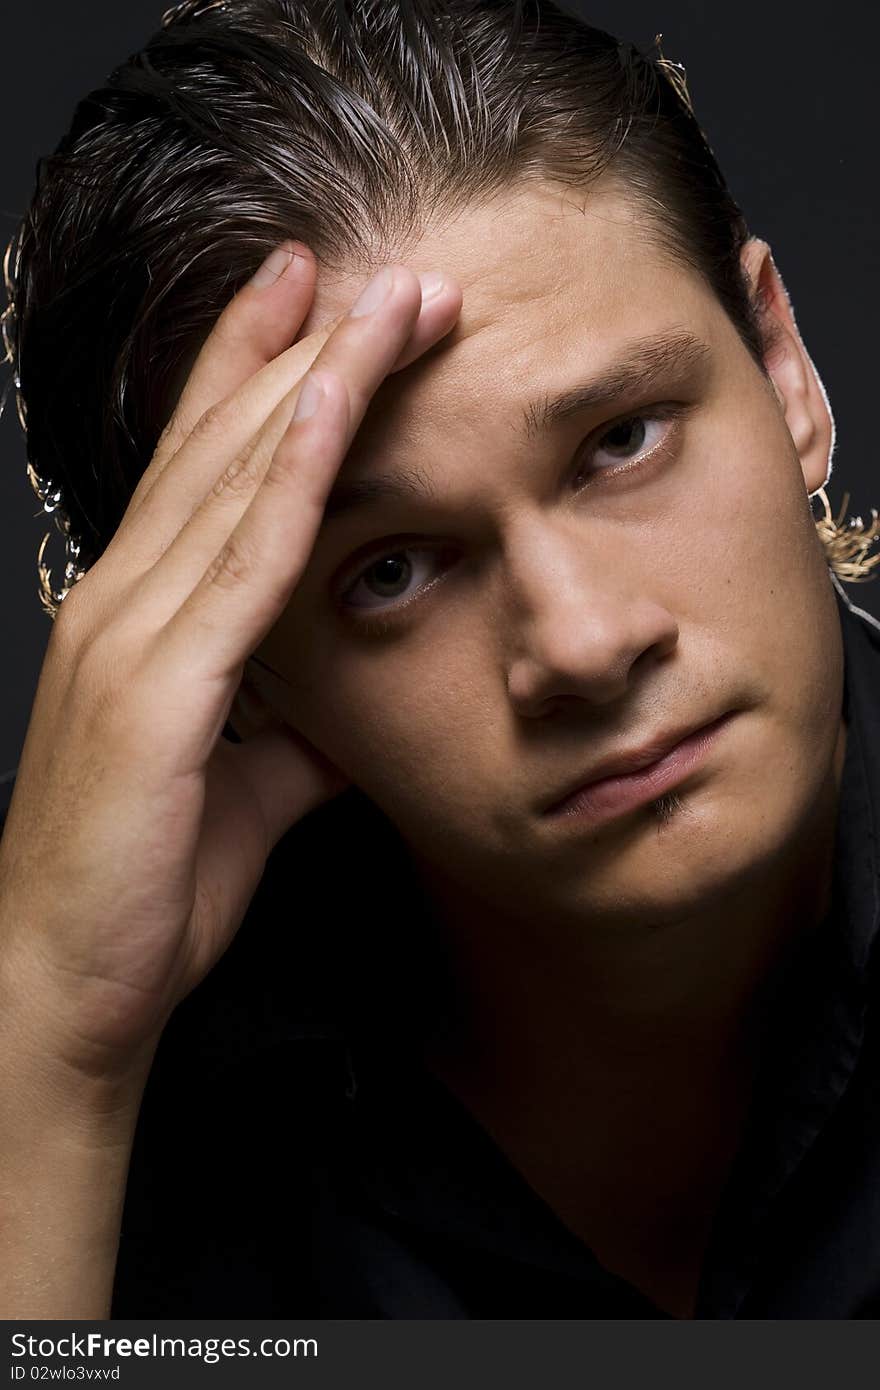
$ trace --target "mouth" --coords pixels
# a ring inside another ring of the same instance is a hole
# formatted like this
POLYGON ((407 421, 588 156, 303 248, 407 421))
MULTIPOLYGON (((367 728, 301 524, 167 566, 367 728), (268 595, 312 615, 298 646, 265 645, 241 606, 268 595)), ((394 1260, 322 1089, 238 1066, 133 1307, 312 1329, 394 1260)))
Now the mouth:
POLYGON ((690 731, 662 735, 642 747, 606 760, 599 768, 599 774, 576 785, 546 807, 541 814, 548 819, 557 820, 572 817, 595 824, 622 814, 652 800, 671 789, 700 766, 723 729, 735 718, 737 711, 729 711, 719 717, 690 731))

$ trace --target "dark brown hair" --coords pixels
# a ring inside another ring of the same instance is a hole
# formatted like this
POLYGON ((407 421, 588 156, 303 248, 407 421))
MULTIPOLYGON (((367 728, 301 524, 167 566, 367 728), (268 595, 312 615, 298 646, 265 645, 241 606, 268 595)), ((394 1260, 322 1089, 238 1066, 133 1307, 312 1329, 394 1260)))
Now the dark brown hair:
POLYGON ((740 267, 739 253, 749 233, 692 109, 683 69, 663 56, 657 40, 648 54, 542 0, 188 0, 164 14, 160 30, 76 106, 67 135, 37 166, 36 189, 5 257, 7 303, 2 325, 26 442, 30 482, 68 540, 65 585, 54 590, 40 548, 41 602, 52 617, 69 585, 99 557, 116 528, 165 422, 179 365, 272 246, 288 236, 307 241, 322 264, 374 264, 391 241, 399 248, 431 218, 483 199, 515 181, 549 177, 582 188, 609 171, 630 189, 657 244, 703 276, 763 371, 760 316, 740 267))

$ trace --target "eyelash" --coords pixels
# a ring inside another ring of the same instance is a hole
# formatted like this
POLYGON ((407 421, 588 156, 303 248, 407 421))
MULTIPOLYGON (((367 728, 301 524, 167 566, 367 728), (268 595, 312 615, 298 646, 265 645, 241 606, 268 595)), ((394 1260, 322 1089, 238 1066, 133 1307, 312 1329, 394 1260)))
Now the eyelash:
MULTIPOLYGON (((662 402, 647 409, 629 413, 603 426, 600 433, 593 437, 597 443, 622 425, 637 421, 666 421, 672 426, 651 449, 618 466, 600 469, 580 489, 597 485, 596 481, 641 468, 656 457, 668 453, 679 424, 693 408, 690 404, 682 402, 662 402)), ((400 613, 419 600, 440 578, 439 574, 418 588, 411 597, 372 611, 368 605, 343 605, 347 614, 351 615, 360 630, 370 635, 383 635, 392 630, 400 613)), ((385 560, 404 555, 409 556, 422 555, 428 552, 450 553, 449 545, 405 545, 406 538, 402 537, 399 544, 392 548, 387 545, 370 557, 366 565, 362 565, 342 595, 343 600, 375 566, 385 560)))
MULTIPOLYGON (((670 423, 672 427, 664 432, 663 436, 653 447, 616 467, 601 468, 592 477, 604 479, 644 467, 647 462, 658 456, 669 452, 679 425, 686 415, 692 412, 694 406, 685 402, 661 402, 648 409, 629 413, 601 427, 601 432, 592 437, 598 442, 621 426, 636 421, 662 421, 670 423)), ((593 486, 594 482, 588 482, 582 486, 593 486)))

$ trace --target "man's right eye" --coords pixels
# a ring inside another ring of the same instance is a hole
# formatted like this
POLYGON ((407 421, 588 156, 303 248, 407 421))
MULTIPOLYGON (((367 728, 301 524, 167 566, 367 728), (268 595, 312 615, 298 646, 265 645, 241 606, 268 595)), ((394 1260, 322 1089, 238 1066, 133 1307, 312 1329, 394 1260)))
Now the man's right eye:
POLYGON ((353 583, 342 594, 340 602, 348 610, 386 613, 407 606, 434 584, 440 576, 441 563, 449 552, 436 546, 409 546, 387 551, 373 558, 366 567, 362 567, 353 583))

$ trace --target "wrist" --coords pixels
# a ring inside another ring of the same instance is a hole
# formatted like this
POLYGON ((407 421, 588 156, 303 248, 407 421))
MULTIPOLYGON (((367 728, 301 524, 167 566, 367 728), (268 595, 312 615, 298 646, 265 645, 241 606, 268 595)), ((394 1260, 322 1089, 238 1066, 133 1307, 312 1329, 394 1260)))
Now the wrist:
POLYGON ((75 1036, 69 1022, 71 1009, 67 1000, 59 998, 38 972, 19 963, 16 969, 7 952, 0 960, 0 1107, 9 1118, 25 1123, 32 1117, 38 1124, 81 1134, 88 1143, 99 1135, 124 1135, 133 1125, 158 1041, 158 1036, 126 1051, 100 1049, 75 1036))

